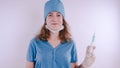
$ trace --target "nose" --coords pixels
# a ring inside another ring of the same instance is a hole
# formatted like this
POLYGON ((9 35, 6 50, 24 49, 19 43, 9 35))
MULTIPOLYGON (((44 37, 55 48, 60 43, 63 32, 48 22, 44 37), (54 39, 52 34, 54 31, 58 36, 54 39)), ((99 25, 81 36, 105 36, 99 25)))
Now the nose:
POLYGON ((52 20, 55 21, 57 21, 57 16, 53 16, 52 20))

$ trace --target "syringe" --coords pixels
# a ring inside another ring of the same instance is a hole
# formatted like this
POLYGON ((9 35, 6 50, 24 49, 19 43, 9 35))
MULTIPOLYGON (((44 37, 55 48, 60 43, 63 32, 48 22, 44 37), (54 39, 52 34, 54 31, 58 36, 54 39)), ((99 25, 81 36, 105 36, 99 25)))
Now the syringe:
POLYGON ((90 46, 92 46, 95 40, 95 33, 94 31, 92 38, 90 46))
POLYGON ((90 46, 89 53, 93 53, 94 49, 93 44, 94 46, 95 38, 95 33, 94 31, 91 42, 89 46, 90 46))

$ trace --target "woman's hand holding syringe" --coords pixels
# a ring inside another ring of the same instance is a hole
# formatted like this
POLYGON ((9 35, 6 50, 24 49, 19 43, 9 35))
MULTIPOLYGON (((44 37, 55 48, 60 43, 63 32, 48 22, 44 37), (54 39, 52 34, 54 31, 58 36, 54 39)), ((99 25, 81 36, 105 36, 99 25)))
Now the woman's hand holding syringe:
POLYGON ((95 33, 94 32, 91 43, 87 48, 86 51, 86 55, 84 60, 82 64, 84 68, 88 68, 93 64, 95 60, 95 56, 93 52, 95 51, 93 50, 97 47, 94 46, 95 37, 95 33))

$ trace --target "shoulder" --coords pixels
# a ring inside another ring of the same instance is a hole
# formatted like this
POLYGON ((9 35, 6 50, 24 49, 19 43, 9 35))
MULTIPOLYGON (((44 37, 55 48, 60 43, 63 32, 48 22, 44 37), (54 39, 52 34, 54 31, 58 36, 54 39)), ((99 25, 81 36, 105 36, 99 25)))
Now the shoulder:
POLYGON ((72 39, 70 40, 66 43, 75 44, 74 40, 72 39))
POLYGON ((33 38, 29 41, 33 43, 38 42, 43 40, 38 39, 35 37, 33 38))
POLYGON ((30 44, 35 44, 33 45, 41 44, 46 42, 46 40, 41 40, 34 37, 34 39, 33 37, 30 41, 30 44))
POLYGON ((38 40, 36 38, 32 38, 30 41, 30 43, 34 43, 38 40))

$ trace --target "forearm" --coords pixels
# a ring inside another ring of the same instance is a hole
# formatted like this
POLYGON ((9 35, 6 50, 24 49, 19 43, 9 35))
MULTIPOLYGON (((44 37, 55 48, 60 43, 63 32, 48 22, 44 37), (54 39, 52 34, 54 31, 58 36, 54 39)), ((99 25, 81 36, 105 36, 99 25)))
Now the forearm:
POLYGON ((28 62, 27 60, 26 64, 26 68, 34 68, 34 63, 32 62, 28 62))
POLYGON ((74 67, 77 68, 86 68, 82 65, 84 64, 80 64, 80 65, 74 67))

